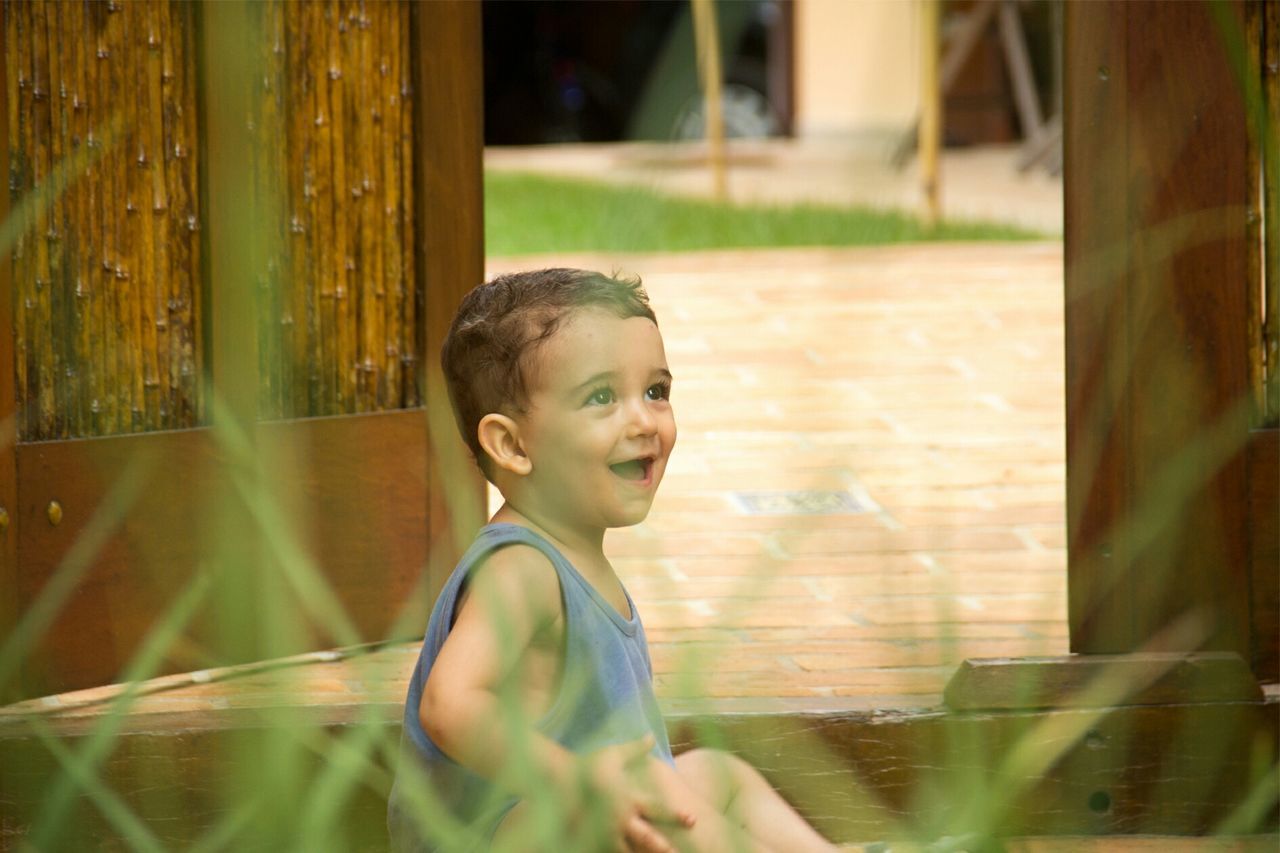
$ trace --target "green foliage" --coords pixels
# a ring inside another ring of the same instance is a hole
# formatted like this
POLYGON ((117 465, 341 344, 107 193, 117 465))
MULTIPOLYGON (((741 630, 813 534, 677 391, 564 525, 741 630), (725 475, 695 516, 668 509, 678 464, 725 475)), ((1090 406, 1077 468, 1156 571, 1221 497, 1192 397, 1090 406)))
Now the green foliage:
POLYGON ((863 246, 924 241, 1002 241, 1043 239, 1044 235, 1008 225, 946 221, 932 229, 905 213, 852 207, 844 208, 811 204, 791 205, 727 204, 660 193, 653 190, 519 173, 491 172, 485 178, 486 252, 492 256, 583 251, 642 252, 734 248, 803 246, 863 246))

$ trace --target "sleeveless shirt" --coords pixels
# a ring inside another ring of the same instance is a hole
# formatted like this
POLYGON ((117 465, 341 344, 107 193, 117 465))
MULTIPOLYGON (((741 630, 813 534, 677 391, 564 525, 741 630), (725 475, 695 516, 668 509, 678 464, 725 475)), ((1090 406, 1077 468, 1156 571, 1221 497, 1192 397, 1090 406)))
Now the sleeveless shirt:
MULTIPOLYGON (((668 738, 652 687, 652 670, 644 630, 633 601, 623 589, 632 617, 628 619, 619 614, 549 541, 528 528, 500 522, 483 527, 443 587, 432 611, 421 651, 409 684, 404 714, 401 761, 418 761, 441 804, 475 833, 472 846, 484 849, 497 825, 516 802, 481 777, 449 758, 423 730, 418 712, 423 690, 436 658, 452 628, 456 605, 470 573, 498 548, 522 543, 538 549, 554 567, 560 588, 564 620, 562 676, 550 709, 534 724, 537 730, 576 754, 654 734, 654 756, 673 764, 668 738)), ((388 807, 388 824, 396 850, 432 850, 432 845, 416 838, 413 821, 406 818, 407 804, 396 781, 388 807)))

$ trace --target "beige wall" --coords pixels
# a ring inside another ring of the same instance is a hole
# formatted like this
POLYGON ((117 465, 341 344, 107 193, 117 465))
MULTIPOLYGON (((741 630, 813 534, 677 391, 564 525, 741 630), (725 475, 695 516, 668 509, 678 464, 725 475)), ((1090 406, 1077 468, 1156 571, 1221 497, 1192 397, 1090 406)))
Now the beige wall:
POLYGON ((802 136, 842 135, 865 136, 869 139, 892 139, 914 120, 919 99, 919 0, 795 0, 796 132, 802 136))

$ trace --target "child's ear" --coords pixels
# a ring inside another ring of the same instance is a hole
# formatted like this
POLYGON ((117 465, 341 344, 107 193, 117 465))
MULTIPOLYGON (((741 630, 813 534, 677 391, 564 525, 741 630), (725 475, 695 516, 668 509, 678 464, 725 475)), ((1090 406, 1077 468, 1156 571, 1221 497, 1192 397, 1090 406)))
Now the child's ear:
POLYGON ((532 469, 531 461, 525 452, 519 436, 519 426, 511 417, 497 413, 490 413, 483 417, 478 426, 478 436, 481 447, 498 467, 518 475, 528 475, 532 469))

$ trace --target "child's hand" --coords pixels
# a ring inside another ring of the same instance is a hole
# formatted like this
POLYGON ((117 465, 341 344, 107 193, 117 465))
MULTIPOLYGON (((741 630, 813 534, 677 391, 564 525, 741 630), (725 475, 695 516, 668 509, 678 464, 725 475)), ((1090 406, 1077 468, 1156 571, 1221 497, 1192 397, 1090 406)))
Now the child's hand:
POLYGON ((659 786, 649 771, 654 738, 650 734, 639 739, 603 748, 586 757, 589 788, 609 810, 609 825, 619 850, 643 853, 675 853, 675 848, 660 830, 660 826, 693 827, 693 815, 666 802, 659 794, 659 786))

